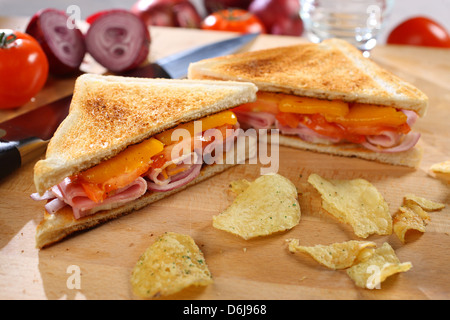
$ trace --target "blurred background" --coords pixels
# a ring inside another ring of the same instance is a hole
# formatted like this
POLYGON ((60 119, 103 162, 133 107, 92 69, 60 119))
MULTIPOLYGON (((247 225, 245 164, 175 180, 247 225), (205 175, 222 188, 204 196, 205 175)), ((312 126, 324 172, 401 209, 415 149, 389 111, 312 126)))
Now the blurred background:
MULTIPOLYGON (((50 7, 65 10, 71 5, 77 5, 80 9, 81 18, 84 19, 90 15, 101 10, 115 8, 130 9, 137 0, 38 0, 0 0, 0 15, 5 16, 31 16, 37 11, 42 8, 48 8, 50 7)), ((396 0, 391 16, 387 23, 385 28, 379 38, 379 43, 385 43, 387 36, 396 26, 410 17, 419 16, 425 16, 430 18, 442 25, 445 29, 450 30, 450 0, 430 0, 426 1, 420 0, 396 0)), ((206 16, 207 12, 205 8, 205 0, 190 0, 195 7, 202 18, 206 16)))

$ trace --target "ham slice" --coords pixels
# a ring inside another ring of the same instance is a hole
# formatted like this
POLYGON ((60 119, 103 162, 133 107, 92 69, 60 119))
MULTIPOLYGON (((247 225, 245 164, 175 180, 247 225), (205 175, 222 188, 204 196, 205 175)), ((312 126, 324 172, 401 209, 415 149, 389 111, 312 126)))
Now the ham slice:
POLYGON ((280 133, 287 135, 296 135, 306 142, 322 144, 330 144, 337 143, 341 140, 340 138, 328 137, 320 134, 300 123, 297 128, 292 128, 288 126, 283 125, 276 120, 276 126, 280 131, 280 133))
POLYGON ((402 135, 400 140, 395 144, 389 147, 384 147, 380 146, 381 142, 385 144, 386 145, 390 145, 390 143, 382 142, 385 139, 390 139, 385 135, 384 137, 374 136, 371 137, 371 143, 368 138, 366 142, 362 143, 363 146, 368 149, 376 152, 385 153, 390 153, 403 152, 412 149, 417 143, 420 137, 420 133, 414 132, 410 132, 406 135, 402 135))
POLYGON ((106 199, 102 202, 98 203, 88 198, 86 193, 80 184, 75 183, 69 178, 64 179, 62 182, 48 191, 42 196, 35 193, 30 196, 35 200, 50 200, 45 207, 48 212, 53 214, 65 206, 68 205, 72 207, 75 220, 102 210, 109 210, 118 207, 123 204, 138 198, 147 192, 147 182, 142 178, 140 177, 127 186, 117 190, 114 194, 106 199))

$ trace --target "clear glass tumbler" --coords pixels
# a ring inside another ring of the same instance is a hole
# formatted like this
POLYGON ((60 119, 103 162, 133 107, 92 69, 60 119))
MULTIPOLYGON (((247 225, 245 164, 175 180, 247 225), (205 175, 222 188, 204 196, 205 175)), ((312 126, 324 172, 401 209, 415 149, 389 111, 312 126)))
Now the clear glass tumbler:
POLYGON ((300 15, 303 21, 308 39, 313 42, 318 43, 327 38, 340 38, 346 40, 361 50, 366 57, 370 56, 370 50, 376 46, 378 36, 382 31, 386 21, 390 14, 395 0, 300 0, 300 15))

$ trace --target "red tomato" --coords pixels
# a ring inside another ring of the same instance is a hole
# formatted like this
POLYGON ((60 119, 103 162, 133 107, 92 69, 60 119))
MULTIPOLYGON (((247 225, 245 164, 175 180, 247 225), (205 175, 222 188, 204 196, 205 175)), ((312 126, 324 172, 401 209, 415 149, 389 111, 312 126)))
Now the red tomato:
POLYGON ((224 9, 211 14, 204 19, 202 23, 202 29, 207 30, 212 30, 229 31, 245 33, 265 33, 266 31, 264 26, 262 22, 253 14, 245 10, 239 9, 224 9))
POLYGON ((405 21, 392 30, 387 39, 387 43, 392 44, 401 44, 421 46, 438 47, 450 48, 450 36, 446 30, 440 25, 434 21, 425 17, 415 17, 405 21))
POLYGON ((39 43, 32 36, 20 32, 7 29, 0 29, 0 108, 12 108, 20 106, 26 103, 40 91, 46 82, 48 75, 49 66, 47 58, 39 43))

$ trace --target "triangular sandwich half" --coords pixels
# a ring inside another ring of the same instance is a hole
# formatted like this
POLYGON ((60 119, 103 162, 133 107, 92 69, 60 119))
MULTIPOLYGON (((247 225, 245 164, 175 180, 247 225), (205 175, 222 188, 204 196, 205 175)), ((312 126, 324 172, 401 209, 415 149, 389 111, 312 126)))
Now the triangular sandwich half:
POLYGON ((49 143, 45 158, 35 164, 34 178, 37 192, 31 196, 37 200, 47 200, 44 218, 37 228, 36 247, 41 248, 58 241, 79 230, 87 229, 163 198, 210 177, 236 164, 232 161, 211 161, 212 150, 226 151, 233 147, 239 125, 235 115, 229 109, 255 100, 257 88, 252 83, 232 82, 226 81, 147 79, 85 74, 79 77, 76 82, 69 114, 59 127, 49 143), (204 162, 209 155, 210 162, 204 162))
POLYGON ((377 65, 371 60, 364 57, 360 51, 345 41, 337 39, 328 39, 319 44, 308 43, 243 53, 200 61, 190 65, 188 75, 189 79, 213 79, 252 82, 258 86, 258 101, 245 105, 234 110, 242 126, 258 128, 278 128, 280 132, 280 144, 292 147, 343 156, 356 157, 397 165, 418 167, 423 152, 416 145, 421 134, 410 130, 416 119, 425 115, 429 99, 420 90, 377 65))

